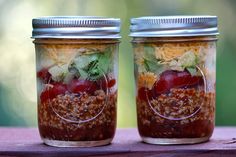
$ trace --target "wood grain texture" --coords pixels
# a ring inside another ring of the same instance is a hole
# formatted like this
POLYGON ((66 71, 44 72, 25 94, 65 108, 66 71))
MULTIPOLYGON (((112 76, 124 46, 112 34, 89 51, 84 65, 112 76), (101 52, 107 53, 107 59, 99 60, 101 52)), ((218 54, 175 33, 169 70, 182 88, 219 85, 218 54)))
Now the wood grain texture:
POLYGON ((214 132, 213 136, 210 141, 205 143, 192 145, 173 145, 167 146, 153 145, 142 143, 136 129, 118 129, 114 140, 112 144, 106 146, 89 148, 57 148, 44 145, 41 141, 37 129, 33 128, 0 128, 0 156, 36 156, 64 156, 68 157, 83 156, 111 156, 109 157, 118 156, 133 156, 137 157, 141 156, 162 157, 181 157, 185 156, 200 157, 210 157, 214 156, 219 157, 236 157, 236 127, 217 127, 214 132))

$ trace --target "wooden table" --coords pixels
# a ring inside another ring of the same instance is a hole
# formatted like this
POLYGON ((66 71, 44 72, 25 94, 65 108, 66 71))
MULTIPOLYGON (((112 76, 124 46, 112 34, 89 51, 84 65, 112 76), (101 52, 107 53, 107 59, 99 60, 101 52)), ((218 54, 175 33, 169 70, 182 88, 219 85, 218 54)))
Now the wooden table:
POLYGON ((210 141, 206 143, 191 145, 166 146, 154 145, 147 144, 140 142, 140 139, 136 129, 118 129, 114 140, 112 144, 107 146, 88 148, 57 148, 44 145, 41 141, 36 128, 0 128, 0 156, 60 156, 106 156, 133 156, 137 157, 142 156, 150 156, 161 157, 165 156, 170 157, 181 157, 186 156, 199 157, 197 156, 205 157, 218 156, 216 157, 225 156, 236 157, 236 127, 216 127, 214 134, 210 141))

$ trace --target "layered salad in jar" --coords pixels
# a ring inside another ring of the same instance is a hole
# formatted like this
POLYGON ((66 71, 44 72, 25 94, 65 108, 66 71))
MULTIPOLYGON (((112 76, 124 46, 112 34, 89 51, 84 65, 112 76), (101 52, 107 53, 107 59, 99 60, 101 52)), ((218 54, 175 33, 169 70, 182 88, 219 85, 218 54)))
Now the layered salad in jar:
POLYGON ((50 140, 61 141, 99 141, 106 140, 108 144, 114 136, 116 125, 116 112, 117 90, 117 65, 115 61, 116 57, 116 44, 110 44, 92 43, 85 41, 80 44, 73 44, 73 39, 70 44, 61 44, 56 41, 51 43, 48 41, 46 42, 50 44, 36 44, 37 54, 37 66, 38 98, 38 120, 40 135, 44 141, 50 140))
POLYGON ((137 93, 136 99, 138 120, 138 127, 140 135, 144 138, 172 139, 175 138, 209 138, 212 134, 214 128, 215 108, 215 54, 213 53, 215 50, 215 43, 213 42, 196 41, 192 42, 187 41, 175 42, 150 42, 134 43, 135 61, 135 69, 137 93))

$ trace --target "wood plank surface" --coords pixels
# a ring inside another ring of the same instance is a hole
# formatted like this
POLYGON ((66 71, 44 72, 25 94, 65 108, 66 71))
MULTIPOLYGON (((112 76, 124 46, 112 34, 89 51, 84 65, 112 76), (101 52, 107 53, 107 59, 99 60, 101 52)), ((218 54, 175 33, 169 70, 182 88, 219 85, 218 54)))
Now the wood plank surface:
POLYGON ((43 144, 36 128, 0 128, 0 156, 67 156, 71 157, 78 156, 131 156, 140 157, 138 156, 173 157, 181 157, 185 156, 200 157, 210 157, 214 156, 219 157, 223 157, 227 156, 232 157, 236 157, 236 127, 216 127, 213 136, 209 142, 199 144, 191 145, 173 145, 165 146, 146 144, 141 142, 138 134, 137 129, 117 129, 116 135, 111 145, 89 148, 59 148, 47 146, 43 144))

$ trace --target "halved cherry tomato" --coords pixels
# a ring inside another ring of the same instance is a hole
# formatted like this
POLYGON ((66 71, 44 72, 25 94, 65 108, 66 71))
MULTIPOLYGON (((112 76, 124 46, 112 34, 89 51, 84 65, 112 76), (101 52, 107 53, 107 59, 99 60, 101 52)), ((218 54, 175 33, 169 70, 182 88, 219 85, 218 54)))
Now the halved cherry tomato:
POLYGON ((110 79, 108 82, 108 88, 112 88, 116 83, 116 80, 114 79, 110 79))
POLYGON ((41 70, 37 72, 37 77, 41 79, 44 83, 49 83, 49 82, 51 79, 51 74, 49 73, 47 68, 42 68, 41 70))
POLYGON ((143 87, 142 87, 138 89, 138 97, 140 100, 147 101, 147 100, 152 98, 152 91, 147 88, 143 87))
POLYGON ((73 79, 68 85, 68 90, 73 93, 77 93, 86 92, 92 93, 97 90, 97 87, 96 82, 88 80, 77 79, 73 79))
POLYGON ((65 93, 67 90, 67 86, 65 84, 61 83, 60 83, 56 82, 58 83, 54 83, 50 84, 53 86, 51 87, 46 87, 42 92, 40 96, 40 99, 42 103, 48 100, 48 99, 52 99, 59 95, 64 94, 65 94, 65 93))
POLYGON ((107 80, 104 79, 106 78, 103 78, 97 81, 98 86, 104 90, 108 89, 106 88, 111 88, 116 84, 116 80, 112 78, 107 78, 107 80))
POLYGON ((167 93, 169 92, 171 88, 183 88, 197 85, 201 85, 202 83, 202 77, 200 76, 191 76, 191 74, 186 70, 181 72, 179 71, 169 70, 164 72, 160 75, 160 79, 154 84, 153 91, 154 89, 155 93, 159 95, 160 94, 167 93))

